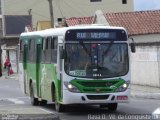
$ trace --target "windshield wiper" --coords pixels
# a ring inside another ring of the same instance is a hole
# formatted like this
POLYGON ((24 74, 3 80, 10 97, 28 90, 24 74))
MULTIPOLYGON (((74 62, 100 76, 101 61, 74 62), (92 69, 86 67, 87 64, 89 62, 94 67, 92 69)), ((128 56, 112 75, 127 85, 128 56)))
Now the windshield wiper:
POLYGON ((82 41, 78 43, 80 43, 80 44, 83 48, 86 53, 90 56, 91 56, 91 54, 86 47, 82 41))
POLYGON ((109 44, 109 45, 105 51, 105 52, 103 53, 107 55, 109 51, 109 50, 112 46, 114 42, 115 41, 111 41, 109 44))
POLYGON ((111 41, 109 44, 109 46, 107 48, 104 52, 102 58, 102 65, 104 61, 104 55, 107 55, 114 42, 115 41, 111 41))

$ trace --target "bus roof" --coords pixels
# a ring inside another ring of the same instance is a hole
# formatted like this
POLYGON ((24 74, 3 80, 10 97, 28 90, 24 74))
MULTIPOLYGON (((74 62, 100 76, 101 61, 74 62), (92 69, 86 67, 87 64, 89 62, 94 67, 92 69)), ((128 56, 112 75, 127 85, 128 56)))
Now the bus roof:
POLYGON ((100 25, 92 24, 94 25, 84 25, 86 26, 82 25, 75 26, 69 27, 57 28, 53 28, 40 31, 27 32, 21 33, 20 37, 25 36, 29 36, 38 35, 43 37, 50 36, 58 35, 59 36, 64 36, 66 31, 68 30, 79 29, 115 29, 119 30, 118 29, 126 31, 125 28, 121 27, 110 26, 100 25))

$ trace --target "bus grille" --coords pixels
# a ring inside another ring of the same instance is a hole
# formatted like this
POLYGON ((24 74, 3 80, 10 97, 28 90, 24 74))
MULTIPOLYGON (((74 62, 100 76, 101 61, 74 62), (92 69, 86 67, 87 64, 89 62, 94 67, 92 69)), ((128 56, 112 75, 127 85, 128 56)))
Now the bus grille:
POLYGON ((123 79, 119 79, 107 80, 81 80, 75 79, 70 82, 75 86, 83 93, 110 93, 115 92, 116 89, 125 82, 123 79))
POLYGON ((109 95, 87 95, 87 98, 91 100, 101 100, 108 99, 109 95))
POLYGON ((82 86, 89 87, 110 87, 110 86, 115 84, 115 82, 106 82, 108 81, 102 82, 86 82, 82 81, 84 82, 79 81, 78 83, 82 85, 82 86))
POLYGON ((89 89, 85 88, 83 90, 84 92, 93 93, 91 92, 99 93, 112 92, 112 89, 106 88, 99 88, 101 89, 93 88, 87 88, 89 89))

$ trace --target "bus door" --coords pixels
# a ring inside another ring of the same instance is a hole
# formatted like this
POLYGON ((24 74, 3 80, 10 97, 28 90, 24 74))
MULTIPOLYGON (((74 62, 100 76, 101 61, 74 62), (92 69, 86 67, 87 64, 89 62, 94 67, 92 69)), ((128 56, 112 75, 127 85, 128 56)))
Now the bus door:
POLYGON ((29 94, 29 86, 27 78, 27 61, 28 57, 27 59, 28 53, 28 44, 23 44, 23 56, 22 60, 24 73, 24 92, 27 94, 29 94))
POLYGON ((63 59, 61 58, 63 53, 65 52, 63 51, 64 49, 62 42, 63 38, 64 37, 60 36, 59 35, 58 40, 60 43, 58 45, 58 49, 57 53, 58 51, 57 56, 57 76, 58 80, 61 80, 57 82, 61 84, 61 87, 57 89, 59 90, 56 92, 60 93, 58 96, 59 101, 63 96, 63 84, 62 86, 63 82, 63 73, 62 75, 63 71, 62 73, 63 68, 62 70, 63 66, 63 59))
POLYGON ((41 84, 40 77, 40 68, 41 56, 42 44, 39 42, 42 40, 39 40, 36 45, 36 77, 37 91, 37 96, 41 97, 39 96, 41 96, 40 89, 40 82, 41 84))

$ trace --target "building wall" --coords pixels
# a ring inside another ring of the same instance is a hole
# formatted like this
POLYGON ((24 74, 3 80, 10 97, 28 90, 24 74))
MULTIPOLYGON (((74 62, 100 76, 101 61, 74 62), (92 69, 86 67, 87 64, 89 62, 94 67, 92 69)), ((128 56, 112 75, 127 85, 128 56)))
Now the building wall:
POLYGON ((131 78, 131 82, 134 84, 145 85, 149 86, 160 87, 160 41, 160 35, 156 34, 155 35, 151 34, 153 35, 147 35, 133 36, 135 42, 155 42, 159 42, 153 45, 154 44, 141 44, 137 46, 136 47, 136 53, 132 53, 131 56, 131 73, 132 77, 131 78))
POLYGON ((144 35, 130 36, 133 37, 135 42, 137 43, 141 43, 154 42, 160 42, 160 34, 146 34, 148 35, 144 35))
MULTIPOLYGON (((127 0, 127 4, 122 4, 122 0, 102 0, 102 2, 90 2, 90 0, 53 0, 54 16, 56 18, 54 19, 66 17, 64 18, 76 17, 93 16, 95 11, 99 9, 101 9, 104 13, 111 12, 120 12, 133 11, 133 0, 127 0)), ((28 10, 31 9, 32 9, 31 13, 33 16, 33 20, 34 26, 38 20, 48 20, 50 19, 49 10, 49 5, 48 0, 3 0, 4 7, 3 8, 3 13, 6 15, 24 15, 28 14, 28 10)))

